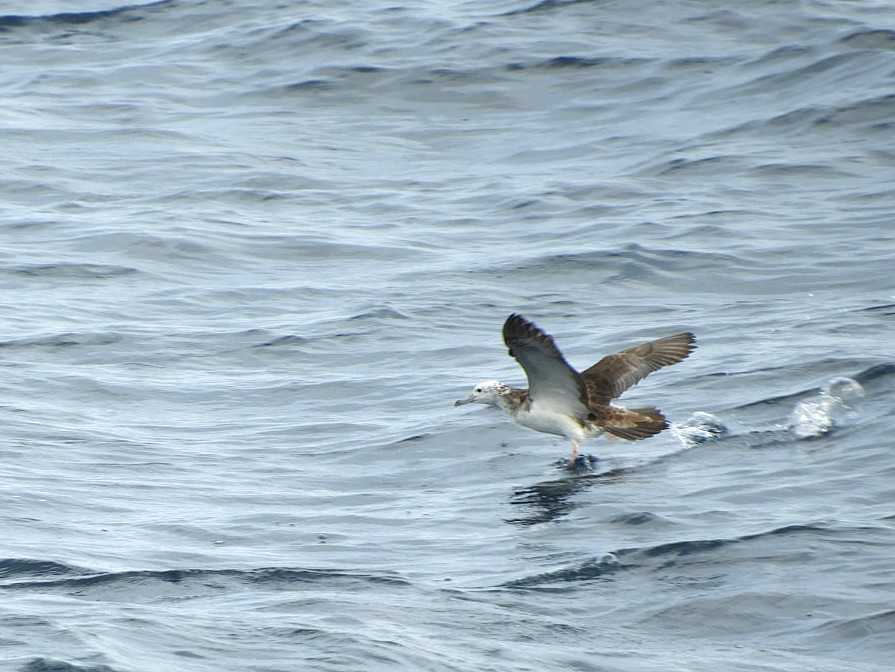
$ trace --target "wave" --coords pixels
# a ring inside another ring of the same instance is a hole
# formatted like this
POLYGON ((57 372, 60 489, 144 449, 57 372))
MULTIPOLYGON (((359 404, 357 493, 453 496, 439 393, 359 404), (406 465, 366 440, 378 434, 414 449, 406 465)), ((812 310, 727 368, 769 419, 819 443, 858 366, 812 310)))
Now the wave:
POLYGON ((56 263, 54 264, 30 264, 13 267, 7 271, 19 275, 31 277, 41 277, 72 279, 105 279, 138 273, 138 269, 127 266, 84 263, 56 263))
POLYGON ((874 382, 880 379, 889 377, 895 375, 895 363, 884 363, 872 366, 857 373, 853 377, 857 382, 863 385, 874 382))
POLYGON ((0 559, 0 579, 7 579, 25 576, 30 578, 39 577, 53 577, 65 575, 78 575, 90 571, 83 568, 54 561, 17 558, 0 559))
POLYGON ((30 660, 19 669, 19 672, 119 672, 116 669, 106 665, 79 665, 58 659, 45 657, 38 657, 30 660))
POLYGON ((866 131, 885 131, 891 127, 891 120, 895 111, 895 93, 866 97, 860 100, 839 105, 807 105, 762 119, 752 120, 704 135, 706 140, 727 138, 753 132, 770 133, 782 133, 805 132, 822 127, 859 126, 866 131))
POLYGON ((477 271, 489 274, 497 272, 520 274, 542 271, 551 273, 579 270, 599 270, 616 274, 609 280, 620 280, 633 277, 645 278, 655 274, 672 274, 685 275, 690 272, 706 269, 723 269, 728 273, 744 270, 751 263, 747 260, 729 253, 687 250, 673 247, 668 248, 654 247, 633 243, 609 249, 576 253, 551 254, 539 256, 520 262, 516 261, 500 266, 488 266, 477 271))
POLYGON ((871 29, 869 30, 863 30, 852 33, 840 39, 839 43, 862 49, 895 50, 895 30, 883 29, 871 29))
POLYGON ((645 525, 665 524, 669 522, 666 518, 648 511, 640 511, 631 513, 621 514, 610 519, 610 522, 617 524, 632 525, 638 526, 645 525))
POLYGON ((127 5, 111 9, 79 12, 65 12, 42 15, 0 15, 0 32, 6 32, 12 29, 25 26, 44 25, 55 25, 67 26, 87 24, 112 18, 124 18, 128 20, 135 21, 143 18, 137 12, 148 9, 152 9, 175 4, 174 0, 159 0, 145 4, 127 5))
POLYGON ((610 57, 606 56, 598 57, 584 57, 563 55, 530 62, 516 61, 506 64, 503 68, 508 71, 513 72, 540 70, 549 71, 564 69, 582 69, 597 68, 601 69, 627 67, 640 67, 652 62, 652 59, 644 58, 610 57))
MULTIPOLYGON (((771 529, 767 531, 728 538, 686 540, 669 542, 650 546, 618 549, 570 567, 520 578, 501 584, 499 588, 554 591, 570 589, 583 582, 610 578, 614 574, 639 570, 650 571, 669 568, 679 564, 702 564, 716 562, 720 565, 730 564, 731 558, 719 552, 730 547, 757 544, 765 540, 806 535, 821 535, 825 538, 854 531, 852 528, 838 528, 822 523, 808 524, 793 524, 771 529)), ((774 554, 781 555, 791 552, 775 543, 774 554)))
POLYGON ((830 637, 837 641, 859 641, 874 637, 879 638, 884 647, 889 650, 895 649, 891 635, 895 628, 895 610, 890 609, 875 612, 856 617, 832 619, 814 628, 814 633, 825 638, 830 637))
POLYGON ((590 0, 539 0, 533 4, 526 7, 510 10, 499 15, 502 16, 509 16, 520 15, 544 12, 556 10, 580 4, 597 4, 590 0))
POLYGON ((895 316, 895 303, 888 303, 857 309, 854 311, 857 312, 877 313, 886 316, 895 316))
MULTIPOLYGON (((766 397, 737 405, 732 410, 744 410, 759 406, 779 405, 799 400, 823 392, 824 386, 801 389, 794 392, 766 397)), ((840 378, 847 378, 863 386, 895 374, 895 363, 882 363, 867 367, 847 377, 837 376, 832 377, 828 384, 840 378)), ((855 360, 824 359, 809 362, 804 366, 809 370, 825 369, 831 367, 840 369, 855 360)), ((760 372, 780 371, 785 367, 765 367, 742 372, 711 374, 724 376, 735 375, 748 375, 760 372)))
POLYGON ((25 560, 0 561, 0 569, 5 561, 14 573, 0 578, 12 576, 16 580, 0 583, 0 590, 17 591, 77 591, 80 596, 87 595, 86 589, 114 590, 125 586, 129 594, 136 597, 136 588, 156 587, 148 595, 157 596, 157 587, 163 585, 176 585, 181 590, 189 589, 191 596, 197 592, 214 593, 232 589, 236 585, 243 584, 257 587, 286 588, 312 583, 339 584, 344 590, 353 585, 383 585, 400 586, 409 585, 407 581, 392 573, 377 574, 333 569, 318 569, 283 567, 270 567, 246 570, 228 569, 194 569, 138 570, 114 572, 95 572, 49 561, 25 560))
POLYGON ((121 334, 109 333, 82 333, 66 332, 64 333, 38 337, 22 338, 0 341, 0 348, 9 348, 13 349, 38 347, 45 348, 61 348, 85 346, 104 346, 119 343, 122 339, 121 334))

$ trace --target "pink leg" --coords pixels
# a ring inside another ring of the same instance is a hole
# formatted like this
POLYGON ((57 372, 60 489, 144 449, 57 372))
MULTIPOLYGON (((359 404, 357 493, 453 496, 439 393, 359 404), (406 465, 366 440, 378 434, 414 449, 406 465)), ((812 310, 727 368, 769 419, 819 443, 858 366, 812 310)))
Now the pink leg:
POLYGON ((574 466, 576 462, 580 445, 578 441, 572 440, 572 447, 570 459, 569 464, 570 466, 574 466))

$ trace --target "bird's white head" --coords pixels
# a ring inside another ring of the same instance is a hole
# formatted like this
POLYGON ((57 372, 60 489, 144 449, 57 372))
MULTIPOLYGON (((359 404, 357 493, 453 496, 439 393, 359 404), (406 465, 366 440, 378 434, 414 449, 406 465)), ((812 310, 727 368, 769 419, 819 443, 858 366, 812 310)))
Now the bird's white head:
POLYGON ((503 396, 509 393, 510 387, 496 380, 485 380, 476 384, 469 396, 465 399, 457 400, 454 405, 457 406, 474 403, 497 406, 499 397, 503 396))

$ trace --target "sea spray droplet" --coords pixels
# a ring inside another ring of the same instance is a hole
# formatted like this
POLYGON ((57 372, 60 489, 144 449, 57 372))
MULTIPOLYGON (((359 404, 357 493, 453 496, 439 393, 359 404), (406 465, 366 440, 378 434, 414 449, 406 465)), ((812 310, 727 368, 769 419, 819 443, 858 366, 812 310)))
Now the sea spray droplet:
POLYGON ((830 380, 815 397, 800 401, 793 410, 790 420, 790 428, 797 438, 802 439, 817 438, 828 433, 844 418, 852 411, 852 405, 864 396, 863 387, 855 380, 844 377, 837 377, 830 380))
POLYGON ((692 447, 720 437, 727 433, 727 427, 714 415, 704 412, 694 412, 687 420, 680 424, 675 423, 671 425, 671 430, 686 447, 692 447))
POLYGON ((865 396, 864 388, 855 380, 847 377, 837 377, 830 380, 822 389, 822 393, 839 399, 840 403, 845 406, 862 398, 865 396))

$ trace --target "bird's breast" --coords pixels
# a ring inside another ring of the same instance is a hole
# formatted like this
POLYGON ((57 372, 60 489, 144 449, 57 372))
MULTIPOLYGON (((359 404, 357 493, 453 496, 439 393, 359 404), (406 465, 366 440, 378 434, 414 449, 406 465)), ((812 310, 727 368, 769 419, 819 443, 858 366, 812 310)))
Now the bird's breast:
POLYGON ((536 431, 572 438, 582 438, 585 432, 581 422, 577 418, 553 409, 540 406, 536 402, 532 402, 528 408, 519 408, 513 416, 515 421, 519 424, 536 431))

